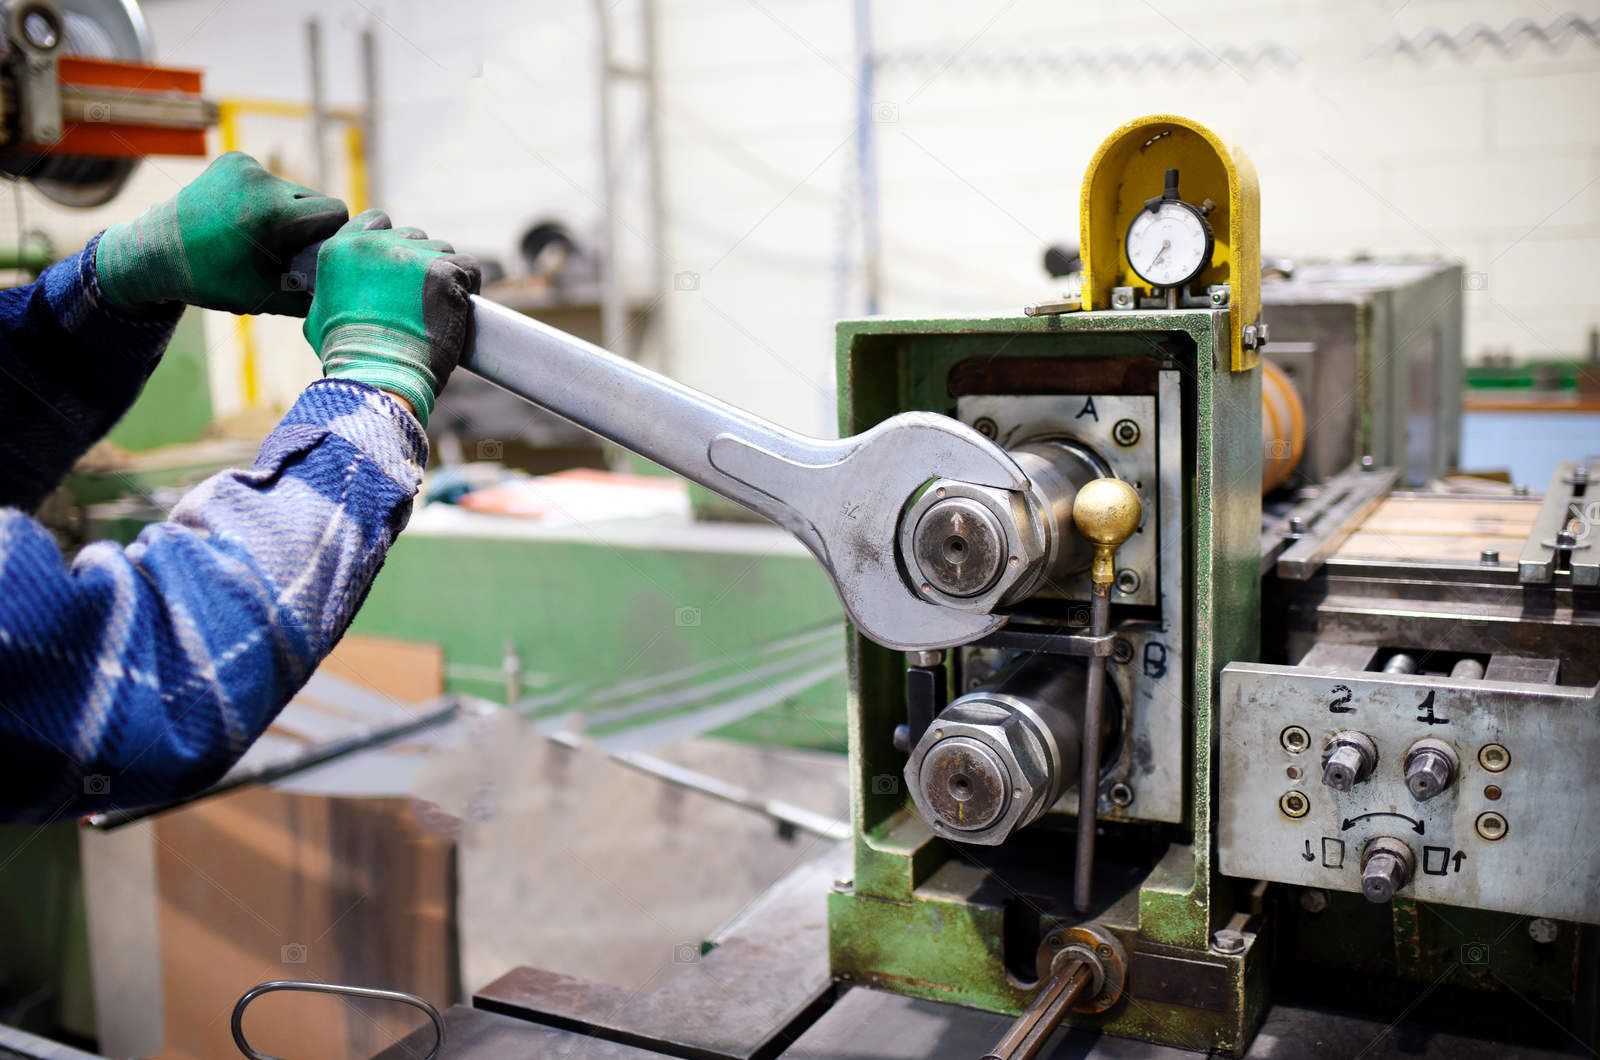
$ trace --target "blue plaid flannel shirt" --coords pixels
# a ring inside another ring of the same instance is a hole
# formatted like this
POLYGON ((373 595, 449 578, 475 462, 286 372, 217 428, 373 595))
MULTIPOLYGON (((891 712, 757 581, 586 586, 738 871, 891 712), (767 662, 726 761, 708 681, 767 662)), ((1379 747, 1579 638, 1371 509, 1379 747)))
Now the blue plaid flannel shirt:
POLYGON ((148 527, 126 549, 107 542, 90 544, 67 564, 49 533, 28 515, 131 405, 170 339, 182 306, 144 314, 127 313, 106 301, 95 278, 93 240, 80 254, 51 266, 33 285, 0 292, 0 819, 46 819, 159 802, 200 789, 220 777, 266 727, 344 633, 410 512, 427 456, 427 440, 416 419, 391 397, 365 385, 330 379, 311 384, 264 443, 252 469, 221 472, 187 494, 166 522, 148 527))

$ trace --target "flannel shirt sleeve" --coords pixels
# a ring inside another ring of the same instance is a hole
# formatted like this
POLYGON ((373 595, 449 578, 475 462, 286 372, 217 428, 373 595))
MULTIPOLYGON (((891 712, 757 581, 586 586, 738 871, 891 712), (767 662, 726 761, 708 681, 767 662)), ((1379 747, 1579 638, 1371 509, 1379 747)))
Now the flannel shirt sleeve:
POLYGON ((100 290, 94 264, 99 235, 79 253, 49 267, 31 285, 0 291, 0 504, 32 511, 57 486, 81 455, 113 427, 136 399, 164 352, 184 307, 176 303, 143 312, 126 311, 112 304, 100 290))
POLYGON ((409 514, 427 456, 427 439, 415 417, 390 396, 359 383, 325 379, 311 385, 265 442, 252 469, 221 472, 187 494, 165 523, 148 526, 131 546, 92 543, 67 565, 46 531, 19 510, 0 510, 0 701, 0 819, 45 819, 163 802, 198 790, 217 780, 264 730, 346 630, 409 514))

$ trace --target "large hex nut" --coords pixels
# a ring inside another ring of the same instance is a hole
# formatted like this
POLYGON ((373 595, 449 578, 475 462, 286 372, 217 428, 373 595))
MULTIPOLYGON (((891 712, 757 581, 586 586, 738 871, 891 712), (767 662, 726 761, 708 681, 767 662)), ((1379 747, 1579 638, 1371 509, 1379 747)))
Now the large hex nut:
POLYGON ((956 841, 980 845, 998 845, 1043 814, 1059 795, 1064 764, 1053 736, 1027 703, 1013 696, 984 691, 957 701, 941 713, 912 750, 903 773, 919 813, 937 833, 956 841))
POLYGON ((1041 580, 1050 538, 1042 514, 1030 493, 987 487, 950 479, 938 479, 928 485, 902 517, 897 542, 902 563, 913 590, 929 602, 960 610, 987 614, 1003 604, 1023 599, 1035 590, 1041 580), (991 578, 973 575, 974 557, 993 554, 995 561, 991 578))

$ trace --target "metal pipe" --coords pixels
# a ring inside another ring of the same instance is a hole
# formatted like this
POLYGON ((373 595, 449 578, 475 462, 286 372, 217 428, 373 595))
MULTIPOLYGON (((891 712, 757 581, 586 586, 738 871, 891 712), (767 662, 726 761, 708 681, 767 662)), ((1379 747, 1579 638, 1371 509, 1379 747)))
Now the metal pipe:
POLYGON ((366 159, 367 194, 371 203, 383 203, 382 172, 380 152, 379 122, 380 118, 379 99, 380 92, 376 33, 370 22, 362 31, 361 48, 364 95, 364 151, 366 159))
POLYGON ((602 243, 599 261, 601 316, 601 344, 608 349, 625 354, 632 353, 626 341, 626 307, 620 267, 616 161, 613 141, 615 121, 612 87, 613 67, 611 30, 606 0, 595 0, 599 70, 599 117, 598 128, 601 168, 602 243))
MULTIPOLYGON (((1091 903, 1097 806, 1106 659, 1097 655, 1089 657, 1085 696, 1085 710, 1082 735, 1074 890, 1074 904, 1079 913, 1087 912, 1091 903)), ((1095 584, 1093 588, 1091 611, 1091 635, 1104 636, 1109 633, 1109 585, 1095 584)))
POLYGON ((314 187, 322 191, 329 187, 329 171, 326 141, 327 121, 324 75, 324 61, 320 17, 313 15, 305 20, 308 63, 314 172, 314 187))
POLYGON ((1072 959, 1066 963, 1059 974, 1054 975, 1045 983, 1038 996, 1026 1011, 1009 1029, 991 1051, 985 1054, 982 1060, 1034 1060, 1067 1014, 1080 1000, 1093 981, 1093 968, 1083 959, 1072 959))

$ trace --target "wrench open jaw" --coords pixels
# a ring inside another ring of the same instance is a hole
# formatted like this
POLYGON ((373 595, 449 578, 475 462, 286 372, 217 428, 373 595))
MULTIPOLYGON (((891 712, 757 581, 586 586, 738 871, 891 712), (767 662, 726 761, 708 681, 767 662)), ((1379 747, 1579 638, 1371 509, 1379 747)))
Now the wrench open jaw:
POLYGON ((823 564, 849 616, 864 636, 892 650, 928 650, 968 643, 1003 626, 1005 615, 931 602, 908 578, 897 545, 902 520, 914 496, 931 481, 953 481, 1027 497, 1029 479, 1005 451, 972 429, 952 419, 928 412, 903 413, 849 439, 816 439, 794 433, 503 306, 475 297, 475 340, 461 367, 536 405, 662 465, 775 522, 799 539, 823 564))
POLYGON ((773 503, 757 510, 788 530, 814 553, 827 571, 848 614, 863 635, 886 647, 902 650, 928 650, 968 643, 1004 625, 1004 616, 959 610, 930 602, 916 592, 897 553, 900 524, 914 495, 933 480, 950 479, 1016 492, 1026 491, 1029 481, 1009 456, 980 434, 954 420, 931 413, 911 412, 893 417, 856 436, 835 441, 791 437, 786 452, 774 452, 731 433, 712 438, 709 453, 713 467, 766 495, 773 503))

